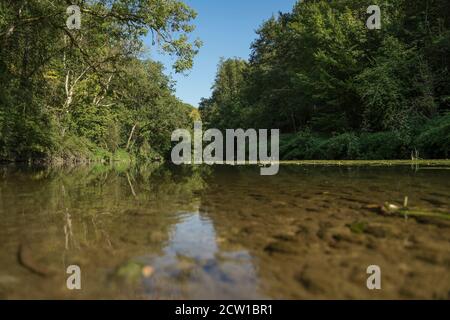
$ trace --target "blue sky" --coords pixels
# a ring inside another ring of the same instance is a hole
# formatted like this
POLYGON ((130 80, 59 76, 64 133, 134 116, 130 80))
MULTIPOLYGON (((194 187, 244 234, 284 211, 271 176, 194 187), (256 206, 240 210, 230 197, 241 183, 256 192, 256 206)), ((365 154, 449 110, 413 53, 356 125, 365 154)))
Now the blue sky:
MULTIPOLYGON (((255 30, 266 20, 279 11, 286 12, 291 10, 296 0, 185 0, 183 1, 196 10, 198 15, 195 21, 196 29, 192 35, 193 40, 197 37, 203 41, 203 46, 195 59, 194 66, 186 75, 175 74, 171 68, 173 61, 170 57, 160 55, 152 49, 151 56, 154 60, 162 61, 166 68, 166 73, 171 74, 176 83, 176 95, 183 101, 197 107, 201 98, 210 96, 211 90, 220 57, 237 57, 248 59, 250 52, 250 45, 256 37, 255 30)), ((151 47, 150 37, 146 41, 146 46, 151 47)))

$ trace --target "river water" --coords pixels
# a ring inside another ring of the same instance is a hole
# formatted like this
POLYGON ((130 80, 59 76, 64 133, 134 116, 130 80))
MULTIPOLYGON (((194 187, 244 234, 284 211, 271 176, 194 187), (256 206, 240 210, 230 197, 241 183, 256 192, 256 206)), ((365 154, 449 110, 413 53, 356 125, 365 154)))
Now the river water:
POLYGON ((450 213, 450 167, 338 167, 282 165, 278 176, 260 176, 259 167, 173 167, 163 165, 131 168, 99 166, 64 169, 9 166, 0 166, 0 298, 7 299, 106 299, 230 299, 403 298, 450 299, 450 220, 424 217, 418 218, 399 215, 385 216, 376 210, 376 205, 387 202, 399 205, 408 197, 408 205, 414 209, 450 213), (381 268, 382 290, 369 290, 366 285, 367 267, 375 264, 381 268), (81 290, 69 290, 66 284, 67 266, 78 265, 81 271, 81 290))

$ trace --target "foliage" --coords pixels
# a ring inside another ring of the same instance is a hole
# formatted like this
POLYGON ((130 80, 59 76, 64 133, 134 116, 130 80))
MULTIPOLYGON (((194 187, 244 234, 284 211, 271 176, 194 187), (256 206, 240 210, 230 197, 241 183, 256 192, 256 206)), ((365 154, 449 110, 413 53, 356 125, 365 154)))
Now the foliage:
POLYGON ((444 157, 448 159, 450 155, 450 113, 448 113, 441 117, 434 119, 431 123, 427 124, 425 128, 417 138, 416 143, 417 149, 422 157, 431 158, 444 157))
POLYGON ((406 159, 410 158, 410 151, 407 147, 408 144, 405 144, 400 135, 396 132, 391 131, 391 132, 363 133, 360 138, 360 159, 370 160, 373 159, 381 160, 396 159, 406 159))
POLYGON ((177 73, 192 68, 193 58, 201 44, 198 40, 190 42, 187 36, 195 28, 191 23, 197 14, 180 0, 117 0, 73 1, 69 4, 79 5, 82 12, 81 30, 69 30, 66 26, 68 1, 52 1, 0 0, 0 6, 0 131, 0 159, 25 160, 32 158, 93 159, 109 159, 120 149, 128 153, 151 155, 150 159, 165 156, 170 145, 170 133, 174 128, 190 126, 192 107, 187 106, 174 97, 172 81, 163 74, 162 64, 143 59, 143 38, 150 35, 161 50, 177 58, 173 67, 177 73))
POLYGON ((420 149, 423 156, 437 158, 448 157, 449 152, 447 120, 433 121, 450 109, 450 5, 447 0, 382 0, 376 1, 362 0, 306 0, 296 2, 291 12, 278 14, 263 23, 252 46, 252 53, 248 62, 236 59, 223 60, 219 66, 212 96, 204 100, 201 110, 203 120, 212 128, 279 128, 284 135, 280 152, 287 159, 368 159, 409 158, 413 150, 420 149), (382 11, 382 30, 369 30, 366 26, 368 5, 379 4, 382 11), (230 74, 236 85, 232 99, 223 97, 230 97, 229 80, 222 74, 230 74), (244 66, 227 73, 233 63, 244 66))
POLYGON ((411 156, 430 159, 439 158, 448 158, 450 154, 450 114, 448 113, 442 116, 438 116, 416 129, 419 134, 410 136, 404 132, 398 131, 363 132, 358 135, 352 132, 345 133, 330 137, 317 134, 307 130, 294 134, 290 134, 282 135, 280 139, 280 156, 282 160, 378 160, 401 159, 411 159, 411 156))
POLYGON ((211 98, 202 100, 199 107, 200 112, 203 114, 202 118, 206 119, 206 125, 212 124, 216 128, 224 129, 228 126, 233 127, 232 124, 238 124, 240 114, 239 114, 242 107, 240 103, 240 95, 244 81, 244 73, 247 67, 247 63, 240 59, 236 58, 234 59, 222 59, 219 63, 215 82, 212 88, 213 92, 211 98))

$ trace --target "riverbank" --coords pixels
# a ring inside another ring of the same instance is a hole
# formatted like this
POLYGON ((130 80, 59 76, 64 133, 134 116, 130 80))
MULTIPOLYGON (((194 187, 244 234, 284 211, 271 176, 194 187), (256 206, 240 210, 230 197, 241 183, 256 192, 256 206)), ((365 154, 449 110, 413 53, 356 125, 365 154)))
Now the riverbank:
POLYGON ((450 167, 450 159, 432 160, 426 160, 422 159, 420 160, 294 160, 280 161, 279 164, 284 165, 316 166, 427 166, 432 167, 436 166, 445 167, 450 167))
MULTIPOLYGON (((282 160, 274 163, 281 165, 312 166, 346 166, 350 167, 355 166, 366 166, 370 167, 377 166, 377 167, 406 166, 437 167, 445 167, 445 169, 450 169, 450 159, 422 159, 418 160, 282 160)), ((68 160, 61 158, 37 159, 32 159, 20 161, 8 160, 0 159, 0 164, 17 163, 37 164, 53 166, 76 165, 103 164, 119 163, 128 164, 137 163, 136 159, 131 155, 125 152, 118 152, 106 157, 98 157, 90 159, 86 158, 80 159, 72 159, 68 160)), ((160 158, 155 161, 151 161, 141 162, 142 164, 162 162, 160 158)), ((247 163, 250 166, 254 164, 247 163)), ((259 163, 262 165, 265 163, 259 163)))
POLYGON ((122 163, 130 164, 136 161, 136 157, 123 149, 119 149, 114 152, 110 152, 106 150, 98 148, 95 152, 90 151, 82 154, 74 154, 67 152, 60 154, 49 155, 45 157, 40 157, 24 159, 21 158, 15 159, 0 158, 0 164, 16 163, 21 164, 39 165, 58 166, 64 166, 68 165, 71 166, 95 164, 122 163))

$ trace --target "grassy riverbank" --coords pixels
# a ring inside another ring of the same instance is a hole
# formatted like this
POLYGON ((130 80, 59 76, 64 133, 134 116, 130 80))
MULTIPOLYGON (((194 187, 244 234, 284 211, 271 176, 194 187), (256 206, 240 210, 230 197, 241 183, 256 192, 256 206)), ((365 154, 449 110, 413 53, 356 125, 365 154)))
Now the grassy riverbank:
POLYGON ((333 160, 300 160, 280 161, 279 163, 282 165, 289 165, 312 166, 427 166, 432 167, 436 166, 443 167, 450 167, 450 160, 446 159, 440 160, 343 160, 339 161, 333 160))

